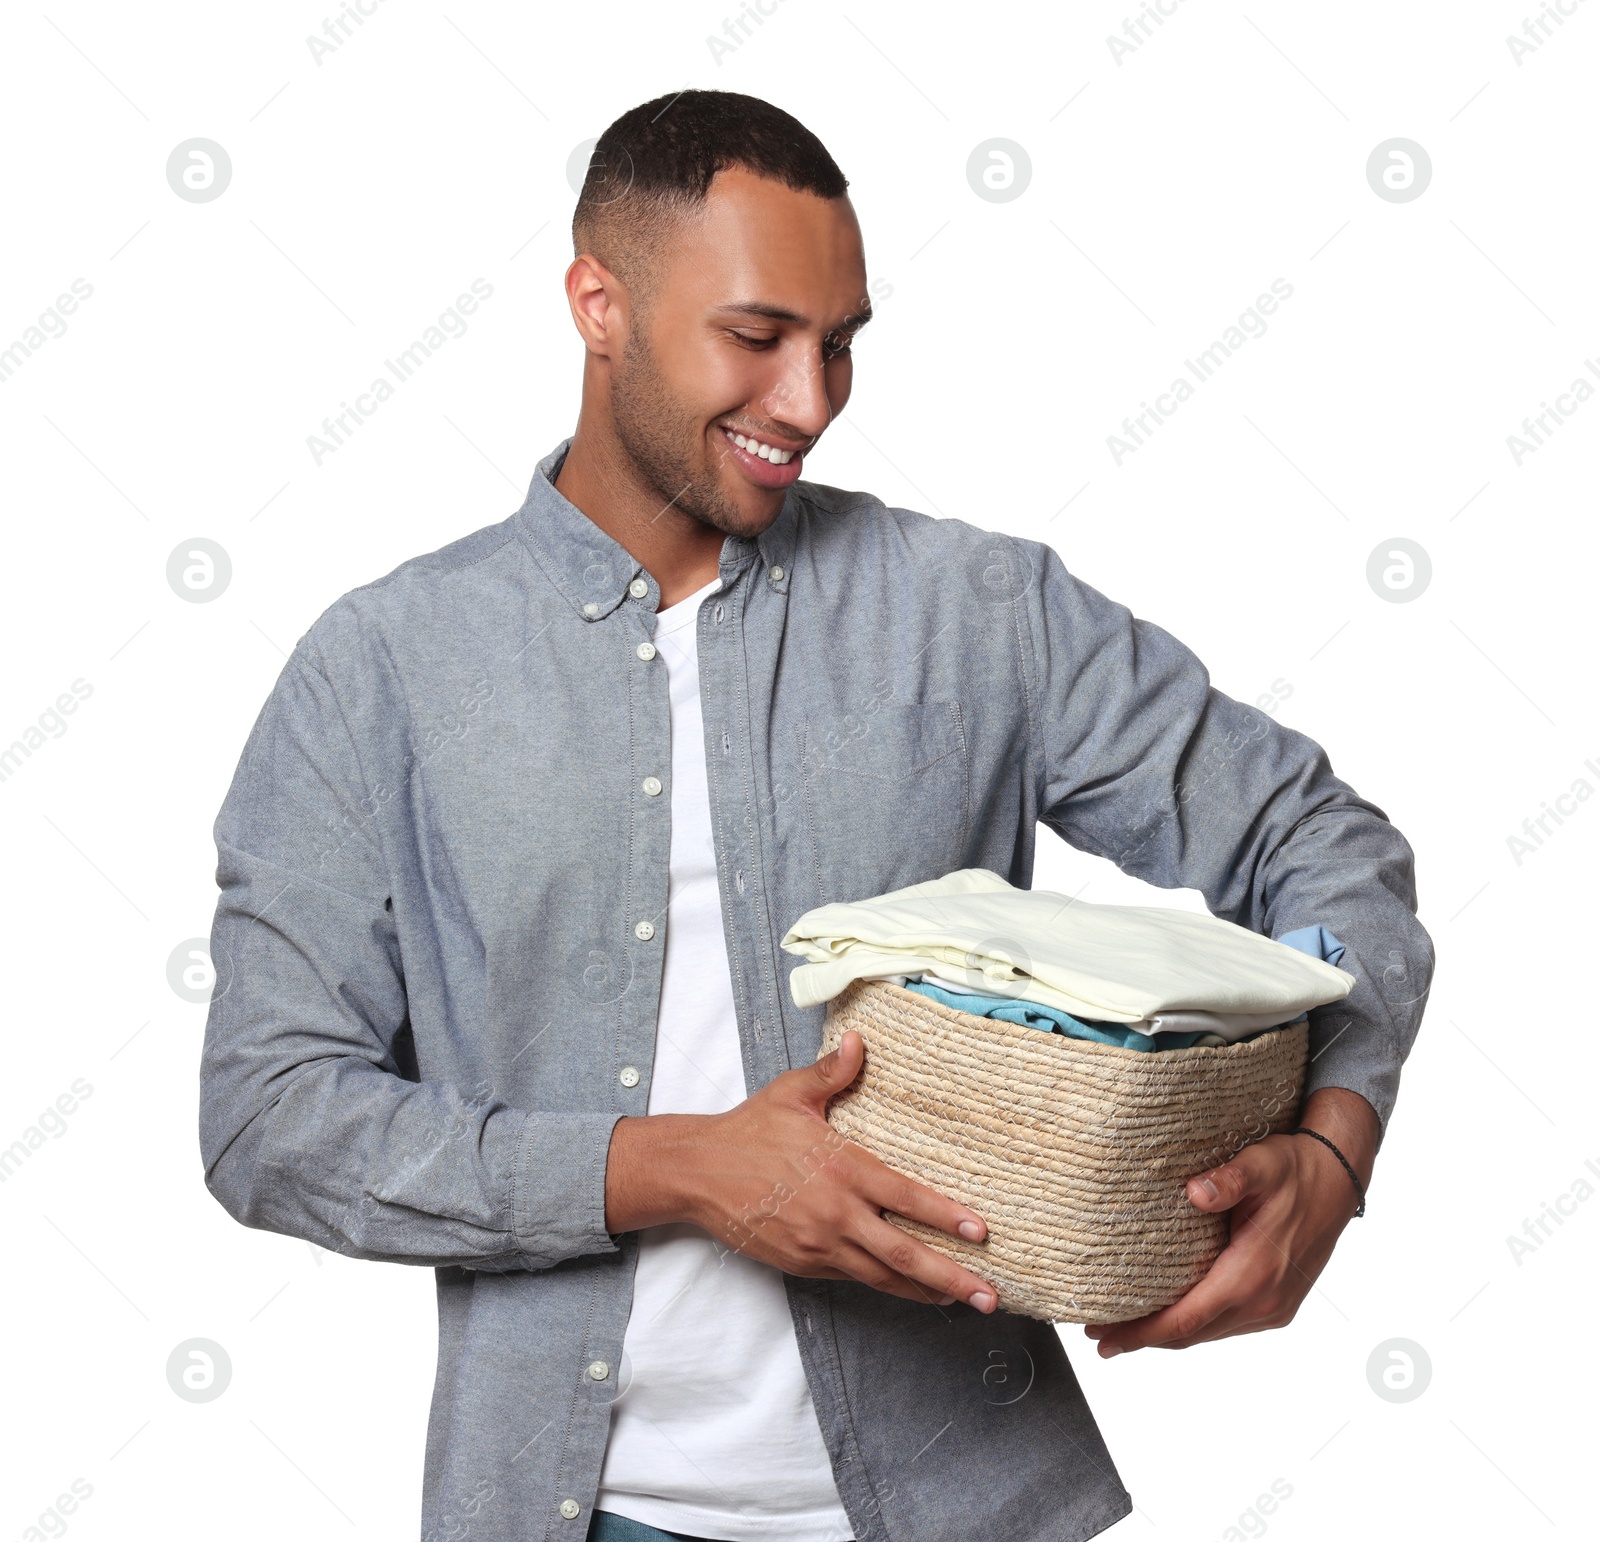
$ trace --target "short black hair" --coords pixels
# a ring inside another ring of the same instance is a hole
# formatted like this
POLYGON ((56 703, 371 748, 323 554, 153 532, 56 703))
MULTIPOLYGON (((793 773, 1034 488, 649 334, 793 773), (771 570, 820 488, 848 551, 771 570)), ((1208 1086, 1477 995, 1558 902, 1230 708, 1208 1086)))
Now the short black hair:
POLYGON ((596 142, 571 223, 575 254, 592 253, 636 289, 650 260, 657 254, 673 219, 704 203, 716 173, 736 166, 829 200, 845 195, 847 180, 820 140, 793 116, 757 97, 715 90, 686 90, 638 105, 615 120, 596 142))

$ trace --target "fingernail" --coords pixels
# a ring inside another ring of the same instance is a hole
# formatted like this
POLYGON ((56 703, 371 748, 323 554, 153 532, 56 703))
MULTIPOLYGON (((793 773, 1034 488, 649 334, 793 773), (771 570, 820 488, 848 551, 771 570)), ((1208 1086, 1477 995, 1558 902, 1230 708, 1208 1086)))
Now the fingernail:
POLYGON ((1204 1198, 1214 1201, 1220 1197, 1220 1192, 1216 1184, 1208 1177, 1201 1177, 1195 1181, 1204 1198))
POLYGON ((994 1307, 997 1299, 993 1293, 987 1290, 981 1289, 973 1292, 969 1299, 969 1303, 975 1308, 981 1311, 987 1311, 994 1307))
POLYGON ((1115 1344, 1101 1344, 1099 1353, 1102 1358, 1111 1358, 1123 1352, 1122 1346, 1115 1344))
POLYGON ((976 1242, 982 1239, 983 1229, 979 1223, 971 1220, 964 1220, 958 1224, 958 1233, 967 1240, 976 1242))
POLYGON ((1102 1327, 1095 1325, 1089 1325, 1085 1327, 1085 1333, 1087 1337, 1093 1340, 1099 1340, 1103 1335, 1106 1330, 1102 1327))
POLYGON ((944 1307, 954 1303, 956 1297, 952 1294, 946 1294, 939 1299, 937 1304, 941 1307, 944 1307))

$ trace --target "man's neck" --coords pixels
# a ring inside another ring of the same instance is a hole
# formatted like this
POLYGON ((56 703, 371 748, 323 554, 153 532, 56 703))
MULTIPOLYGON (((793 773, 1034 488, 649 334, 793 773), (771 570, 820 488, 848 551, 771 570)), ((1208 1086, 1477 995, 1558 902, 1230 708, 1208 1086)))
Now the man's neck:
POLYGON ((579 427, 555 480, 554 487, 600 529, 613 538, 655 578, 660 590, 661 610, 696 592, 717 576, 724 534, 666 503, 640 480, 619 445, 602 445, 579 427))

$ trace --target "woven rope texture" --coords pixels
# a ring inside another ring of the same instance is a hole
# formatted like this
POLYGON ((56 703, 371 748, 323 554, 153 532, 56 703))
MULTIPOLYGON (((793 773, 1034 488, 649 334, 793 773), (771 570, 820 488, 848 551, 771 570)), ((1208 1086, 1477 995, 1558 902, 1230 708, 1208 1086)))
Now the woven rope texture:
POLYGON ((1255 1140, 1294 1128, 1305 1073, 1308 1033, 1304 1023, 1231 1045, 1156 1052, 1124 1050, 956 1010, 885 980, 855 981, 829 1003, 821 1054, 836 1048, 845 1030, 855 1028, 867 1045, 863 1072, 829 1107, 829 1125, 897 1170, 970 1207, 985 1219, 989 1236, 976 1245, 891 1213, 887 1219, 995 1284, 1002 1309, 1070 1324, 1124 1321, 1168 1305, 1201 1278, 1227 1243, 1228 1218, 1195 1210, 1184 1193, 1187 1178, 1221 1164, 1255 1140))

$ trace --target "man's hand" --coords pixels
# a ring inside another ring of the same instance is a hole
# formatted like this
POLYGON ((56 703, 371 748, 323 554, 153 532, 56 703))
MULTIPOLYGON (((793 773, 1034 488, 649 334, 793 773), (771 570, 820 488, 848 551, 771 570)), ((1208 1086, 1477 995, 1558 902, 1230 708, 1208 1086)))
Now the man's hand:
POLYGON ((718 1115, 661 1115, 620 1119, 614 1128, 606 1172, 606 1227, 611 1234, 674 1221, 690 1221, 730 1248, 796 1276, 858 1280, 893 1295, 941 1305, 962 1299, 984 1313, 995 1310, 999 1295, 992 1285, 882 1218, 885 1209, 975 1242, 987 1235, 981 1216, 892 1169, 830 1128, 824 1115, 829 1098, 850 1086, 861 1066, 865 1049, 859 1032, 846 1031, 839 1048, 809 1067, 787 1071, 733 1109, 718 1115))
MULTIPOLYGON (((1085 1335, 1098 1341, 1101 1358, 1148 1346, 1178 1349, 1209 1340, 1286 1325, 1291 1320, 1333 1251, 1336 1240, 1356 1210, 1357 1196, 1344 1167, 1320 1141, 1281 1134, 1248 1146, 1229 1162, 1188 1181, 1188 1201, 1204 1211, 1231 1211, 1231 1241, 1205 1276, 1174 1304, 1139 1319, 1108 1325, 1086 1325, 1085 1335)), ((1371 1171, 1379 1128, 1377 1115, 1364 1097, 1344 1089, 1323 1088, 1309 1099, 1298 1122, 1327 1136, 1346 1156, 1366 1187, 1371 1171)))

